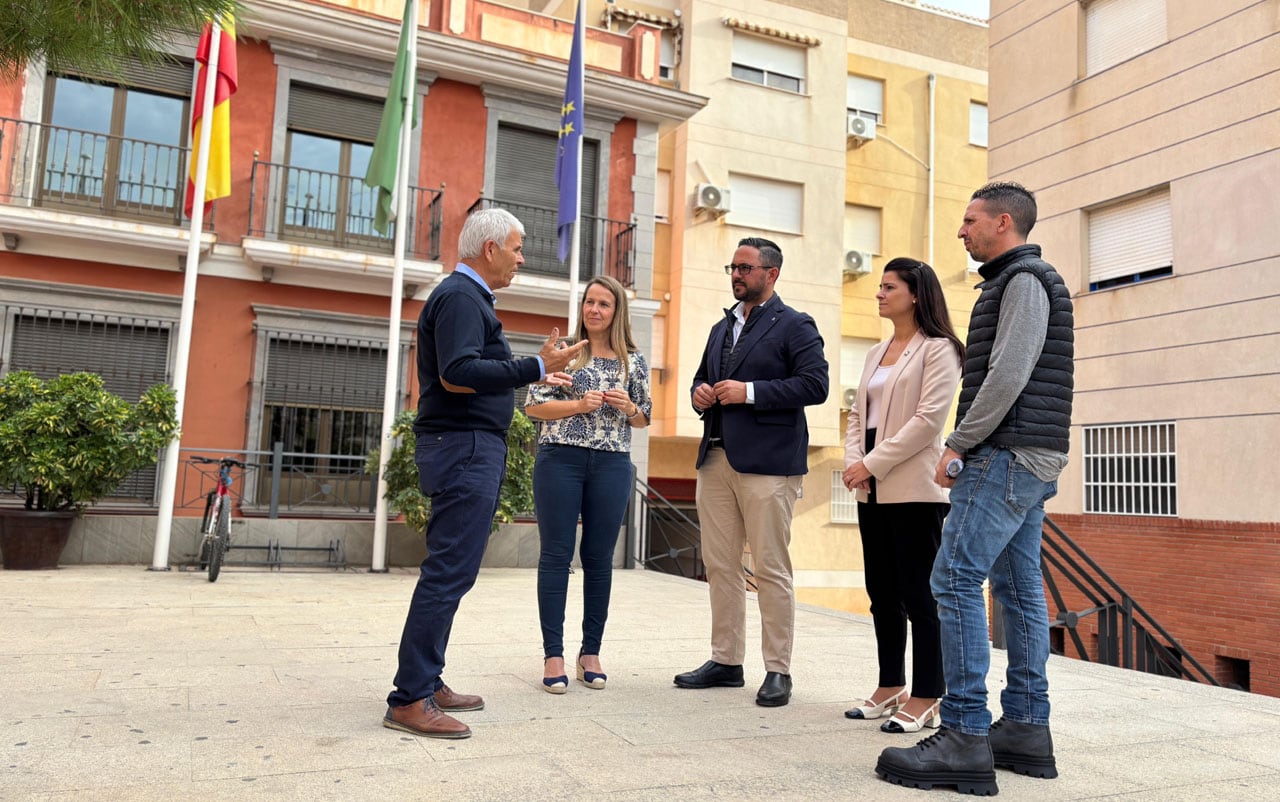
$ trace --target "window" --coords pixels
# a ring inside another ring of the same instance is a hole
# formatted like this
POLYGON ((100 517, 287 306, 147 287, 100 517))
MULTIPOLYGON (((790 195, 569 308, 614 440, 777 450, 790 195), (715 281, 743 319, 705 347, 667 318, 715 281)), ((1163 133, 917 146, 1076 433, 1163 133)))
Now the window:
POLYGON ((88 208, 105 213, 177 222, 186 185, 186 129, 192 72, 191 65, 165 61, 153 66, 131 61, 121 66, 121 83, 101 83, 95 76, 50 75, 47 82, 47 118, 42 139, 43 158, 41 188, 42 201, 49 205, 88 208))
POLYGON ((654 206, 656 219, 661 222, 669 222, 671 202, 671 181, 672 173, 668 170, 658 169, 656 173, 654 206))
POLYGON ((364 180, 382 112, 382 102, 373 98, 339 93, 293 82, 289 95, 285 198, 281 206, 282 230, 292 238, 317 239, 338 246, 364 245, 379 246, 394 236, 393 228, 385 238, 373 229, 377 192, 365 186, 364 180))
POLYGON ((856 393, 865 365, 867 354, 877 344, 878 340, 858 337, 841 337, 840 360, 841 408, 845 410, 852 409, 856 399, 856 393))
POLYGON ((881 253, 882 210, 875 207, 850 204, 845 206, 844 239, 846 250, 856 250, 877 254, 881 253))
MULTIPOLYGON (((569 267, 559 261, 557 215, 559 193, 555 185, 555 167, 558 149, 558 137, 556 131, 544 131, 500 123, 497 132, 496 165, 494 175, 494 197, 497 203, 515 214, 525 226, 524 253, 527 271, 567 278, 569 267)), ((597 207, 597 182, 599 159, 599 142, 583 137, 582 144, 582 216, 580 254, 581 275, 589 277, 597 274, 596 233, 593 212, 597 207)))
POLYGON ((984 148, 988 146, 988 108, 986 104, 970 102, 970 124, 969 143, 984 148))
POLYGON ((1169 190, 1166 189, 1090 211, 1088 215, 1089 259, 1089 290, 1097 290, 1172 275, 1172 231, 1169 190))
MULTIPOLYGON (((257 344, 250 422, 251 458, 267 464, 278 442, 283 455, 279 504, 284 509, 313 508, 352 511, 372 509, 374 480, 363 472, 367 453, 378 444, 381 432, 386 356, 386 322, 375 319, 255 305, 257 344)), ((272 470, 260 470, 255 478, 256 486, 246 501, 265 506, 272 493, 272 470)), ((412 326, 402 329, 401 352, 398 361, 398 395, 401 403, 412 326)))
POLYGON ((848 111, 873 119, 878 123, 883 122, 884 110, 884 83, 879 80, 860 76, 850 75, 847 79, 847 107, 848 111))
POLYGON ((856 496, 844 486, 842 476, 844 470, 834 470, 832 474, 830 517, 831 523, 858 523, 856 496))
MULTIPOLYGON (((0 305, 0 361, 4 372, 27 369, 44 379, 81 371, 97 373, 103 377, 106 390, 135 403, 149 386, 169 381, 171 331, 178 313, 179 300, 122 291, 71 291, 41 282, 0 281, 0 293, 7 301, 0 305)), ((134 472, 107 499, 111 501, 143 505, 155 505, 157 468, 153 466, 134 472)))
POLYGON ((745 34, 735 33, 733 37, 731 76, 737 79, 796 93, 804 93, 805 88, 807 52, 804 48, 745 34))
POLYGON ((1153 423, 1086 426, 1083 430, 1085 513, 1134 515, 1171 516, 1177 515, 1176 446, 1176 424, 1171 421, 1153 423))
POLYGON ((675 45, 675 30, 668 29, 661 32, 659 50, 659 70, 658 75, 660 80, 671 81, 675 79, 675 66, 676 62, 675 45))
POLYGON ((1167 40, 1166 0, 1094 0, 1086 5, 1084 11, 1085 45, 1085 76, 1093 75, 1162 44, 1167 40))
POLYGON ((795 233, 803 233, 803 185, 731 173, 729 179, 732 201, 732 209, 726 221, 737 226, 795 233))

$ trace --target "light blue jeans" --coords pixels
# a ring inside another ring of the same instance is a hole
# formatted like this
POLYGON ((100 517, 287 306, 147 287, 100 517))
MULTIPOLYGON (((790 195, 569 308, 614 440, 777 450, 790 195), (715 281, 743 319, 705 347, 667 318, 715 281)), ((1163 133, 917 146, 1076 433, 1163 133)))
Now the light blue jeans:
POLYGON ((951 506, 931 576, 931 589, 938 604, 946 693, 940 709, 945 727, 970 735, 986 735, 992 719, 987 704, 986 678, 991 660, 983 582, 989 575, 993 595, 1003 606, 1008 661, 1007 684, 1000 697, 1005 718, 1022 723, 1047 725, 1050 712, 1046 666, 1049 650, 1048 613, 1044 595, 1040 559, 1044 502, 1056 494, 1057 482, 1045 482, 1016 462, 1008 449, 981 446, 965 456, 966 465, 951 491, 951 506))

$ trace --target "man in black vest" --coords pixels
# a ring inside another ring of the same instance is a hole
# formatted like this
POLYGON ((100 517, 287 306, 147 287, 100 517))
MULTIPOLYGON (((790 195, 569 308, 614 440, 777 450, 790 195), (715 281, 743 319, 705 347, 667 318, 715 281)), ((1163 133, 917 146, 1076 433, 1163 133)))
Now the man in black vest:
POLYGON ((1058 477, 1067 462, 1073 386, 1073 316, 1069 290, 1053 267, 1041 259, 1040 247, 1025 242, 1038 214, 1033 194, 1016 183, 992 183, 974 192, 958 234, 972 258, 982 263, 980 291, 970 322, 956 425, 936 470, 936 481, 951 489, 951 506, 930 582, 939 607, 946 692, 941 704, 942 730, 913 747, 884 749, 875 770, 890 782, 925 789, 954 784, 960 792, 997 794, 995 766, 1042 779, 1058 776, 1050 734, 1046 663, 1049 652, 1048 617, 1039 565, 1044 502, 1056 493, 1058 477), (989 577, 993 596, 1001 602, 1008 649, 1007 684, 1001 695, 1002 718, 993 724, 987 706, 986 680, 990 659, 983 581, 989 577))
POLYGON ((804 407, 824 403, 828 393, 828 365, 823 352, 823 342, 812 317, 785 305, 773 289, 784 262, 779 246, 768 239, 742 238, 727 270, 736 302, 713 327, 691 387, 691 402, 705 426, 698 456, 696 496, 712 611, 712 655, 700 668, 677 675, 673 682, 681 688, 742 687, 745 650, 745 585, 742 559, 745 543, 750 545, 758 594, 766 677, 755 698, 758 705, 774 707, 788 704, 793 687, 790 672, 795 606, 789 545, 792 514, 807 469, 808 433, 804 407))

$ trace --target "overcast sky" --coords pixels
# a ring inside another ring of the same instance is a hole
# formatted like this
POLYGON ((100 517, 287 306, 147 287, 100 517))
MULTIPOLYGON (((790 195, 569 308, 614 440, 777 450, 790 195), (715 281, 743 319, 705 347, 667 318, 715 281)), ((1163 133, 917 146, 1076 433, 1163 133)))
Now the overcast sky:
POLYGON ((921 2, 939 7, 957 11, 965 14, 983 19, 987 19, 989 15, 989 0, 921 0, 921 2))

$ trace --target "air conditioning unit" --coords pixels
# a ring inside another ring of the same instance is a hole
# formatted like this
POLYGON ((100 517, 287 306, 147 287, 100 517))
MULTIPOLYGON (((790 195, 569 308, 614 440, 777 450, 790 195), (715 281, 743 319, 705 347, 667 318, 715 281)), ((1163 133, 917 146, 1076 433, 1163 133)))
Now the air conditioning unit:
POLYGON ((852 410, 856 402, 857 390, 857 386, 847 386, 842 388, 841 408, 844 410, 852 410))
POLYGON ((876 139, 876 120, 872 117, 850 112, 847 117, 847 137, 855 146, 876 139))
POLYGON ((843 274, 845 278, 854 278, 871 273, 872 269, 872 253, 854 250, 846 251, 844 259, 843 274))
POLYGON ((695 212, 708 212, 718 216, 731 211, 730 198, 730 191, 726 188, 709 183, 697 184, 695 200, 695 212))

